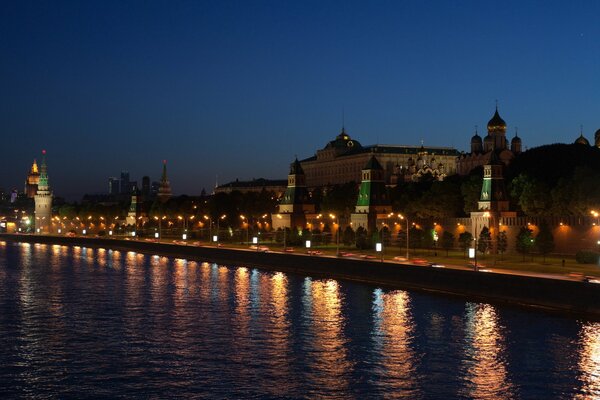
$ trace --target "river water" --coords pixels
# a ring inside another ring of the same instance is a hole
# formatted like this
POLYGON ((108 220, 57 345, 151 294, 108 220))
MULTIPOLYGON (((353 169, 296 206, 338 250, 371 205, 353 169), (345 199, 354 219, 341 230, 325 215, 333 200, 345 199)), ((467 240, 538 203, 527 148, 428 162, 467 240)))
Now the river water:
POLYGON ((520 399, 600 398, 600 324, 523 309, 486 304, 403 290, 388 290, 362 284, 264 271, 240 265, 227 266, 128 252, 53 245, 15 244, 0 242, 0 397, 5 398, 262 398, 293 398, 520 399))

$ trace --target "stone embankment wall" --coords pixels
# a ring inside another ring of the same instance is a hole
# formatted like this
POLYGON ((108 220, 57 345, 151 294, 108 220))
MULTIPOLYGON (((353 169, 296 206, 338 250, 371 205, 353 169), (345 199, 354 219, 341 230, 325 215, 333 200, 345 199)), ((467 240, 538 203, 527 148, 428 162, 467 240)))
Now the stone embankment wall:
POLYGON ((316 256, 300 254, 268 253, 221 248, 178 245, 142 241, 95 238, 20 235, 0 234, 0 239, 19 242, 71 245, 132 251, 176 257, 236 266, 253 266, 266 269, 313 276, 355 280, 388 287, 422 290, 465 297, 480 301, 499 302, 537 307, 557 311, 578 314, 587 318, 600 319, 600 284, 564 280, 539 278, 471 271, 406 265, 375 261, 316 256))

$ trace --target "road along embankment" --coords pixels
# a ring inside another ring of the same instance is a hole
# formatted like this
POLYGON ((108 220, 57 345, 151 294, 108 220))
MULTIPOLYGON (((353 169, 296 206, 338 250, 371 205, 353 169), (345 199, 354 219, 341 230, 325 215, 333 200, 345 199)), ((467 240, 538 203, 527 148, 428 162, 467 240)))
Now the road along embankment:
POLYGON ((8 241, 67 245, 131 251, 190 259, 201 262, 212 262, 225 265, 258 267, 265 269, 306 275, 321 278, 334 278, 358 281, 389 287, 421 290, 453 295, 480 301, 500 302, 574 314, 589 319, 600 320, 600 284, 514 275, 408 265, 370 260, 364 260, 282 253, 250 251, 246 250, 128 240, 101 238, 0 234, 0 239, 8 241))

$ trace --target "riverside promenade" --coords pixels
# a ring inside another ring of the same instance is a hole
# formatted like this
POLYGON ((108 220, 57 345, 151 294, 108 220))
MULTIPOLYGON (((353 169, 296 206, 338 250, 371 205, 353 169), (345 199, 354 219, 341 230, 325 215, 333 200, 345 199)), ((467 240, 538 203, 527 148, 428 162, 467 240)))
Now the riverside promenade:
POLYGON ((462 297, 478 301, 502 303, 562 313, 586 319, 600 320, 600 283, 588 282, 504 273, 465 270, 386 262, 314 255, 303 253, 261 252, 254 250, 135 240, 104 238, 10 234, 0 234, 0 239, 5 241, 65 245, 139 252, 235 266, 247 266, 320 278, 332 278, 358 281, 393 288, 417 290, 462 297))

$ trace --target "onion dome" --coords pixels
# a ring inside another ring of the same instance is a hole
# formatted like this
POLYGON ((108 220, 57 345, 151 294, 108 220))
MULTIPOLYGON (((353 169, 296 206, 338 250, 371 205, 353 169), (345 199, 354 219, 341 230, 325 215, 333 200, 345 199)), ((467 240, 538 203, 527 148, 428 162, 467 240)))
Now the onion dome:
POLYGON ((487 127, 489 133, 494 132, 506 132, 506 127, 507 127, 506 123, 500 116, 498 112, 497 106, 495 112, 493 116, 489 121, 487 127))
POLYGON ((479 136, 477 132, 476 132, 474 136, 471 139, 471 144, 482 144, 482 140, 481 136, 479 136))
POLYGON ((600 129, 598 129, 595 133, 594 137, 595 141, 595 145, 596 147, 600 147, 600 129))
POLYGON ((575 140, 574 144, 578 144, 585 145, 589 146, 589 141, 582 135, 584 134, 580 134, 580 136, 575 140))
POLYGON ((511 145, 516 144, 521 144, 522 141, 520 137, 515 133, 515 135, 512 139, 511 141, 511 145))

